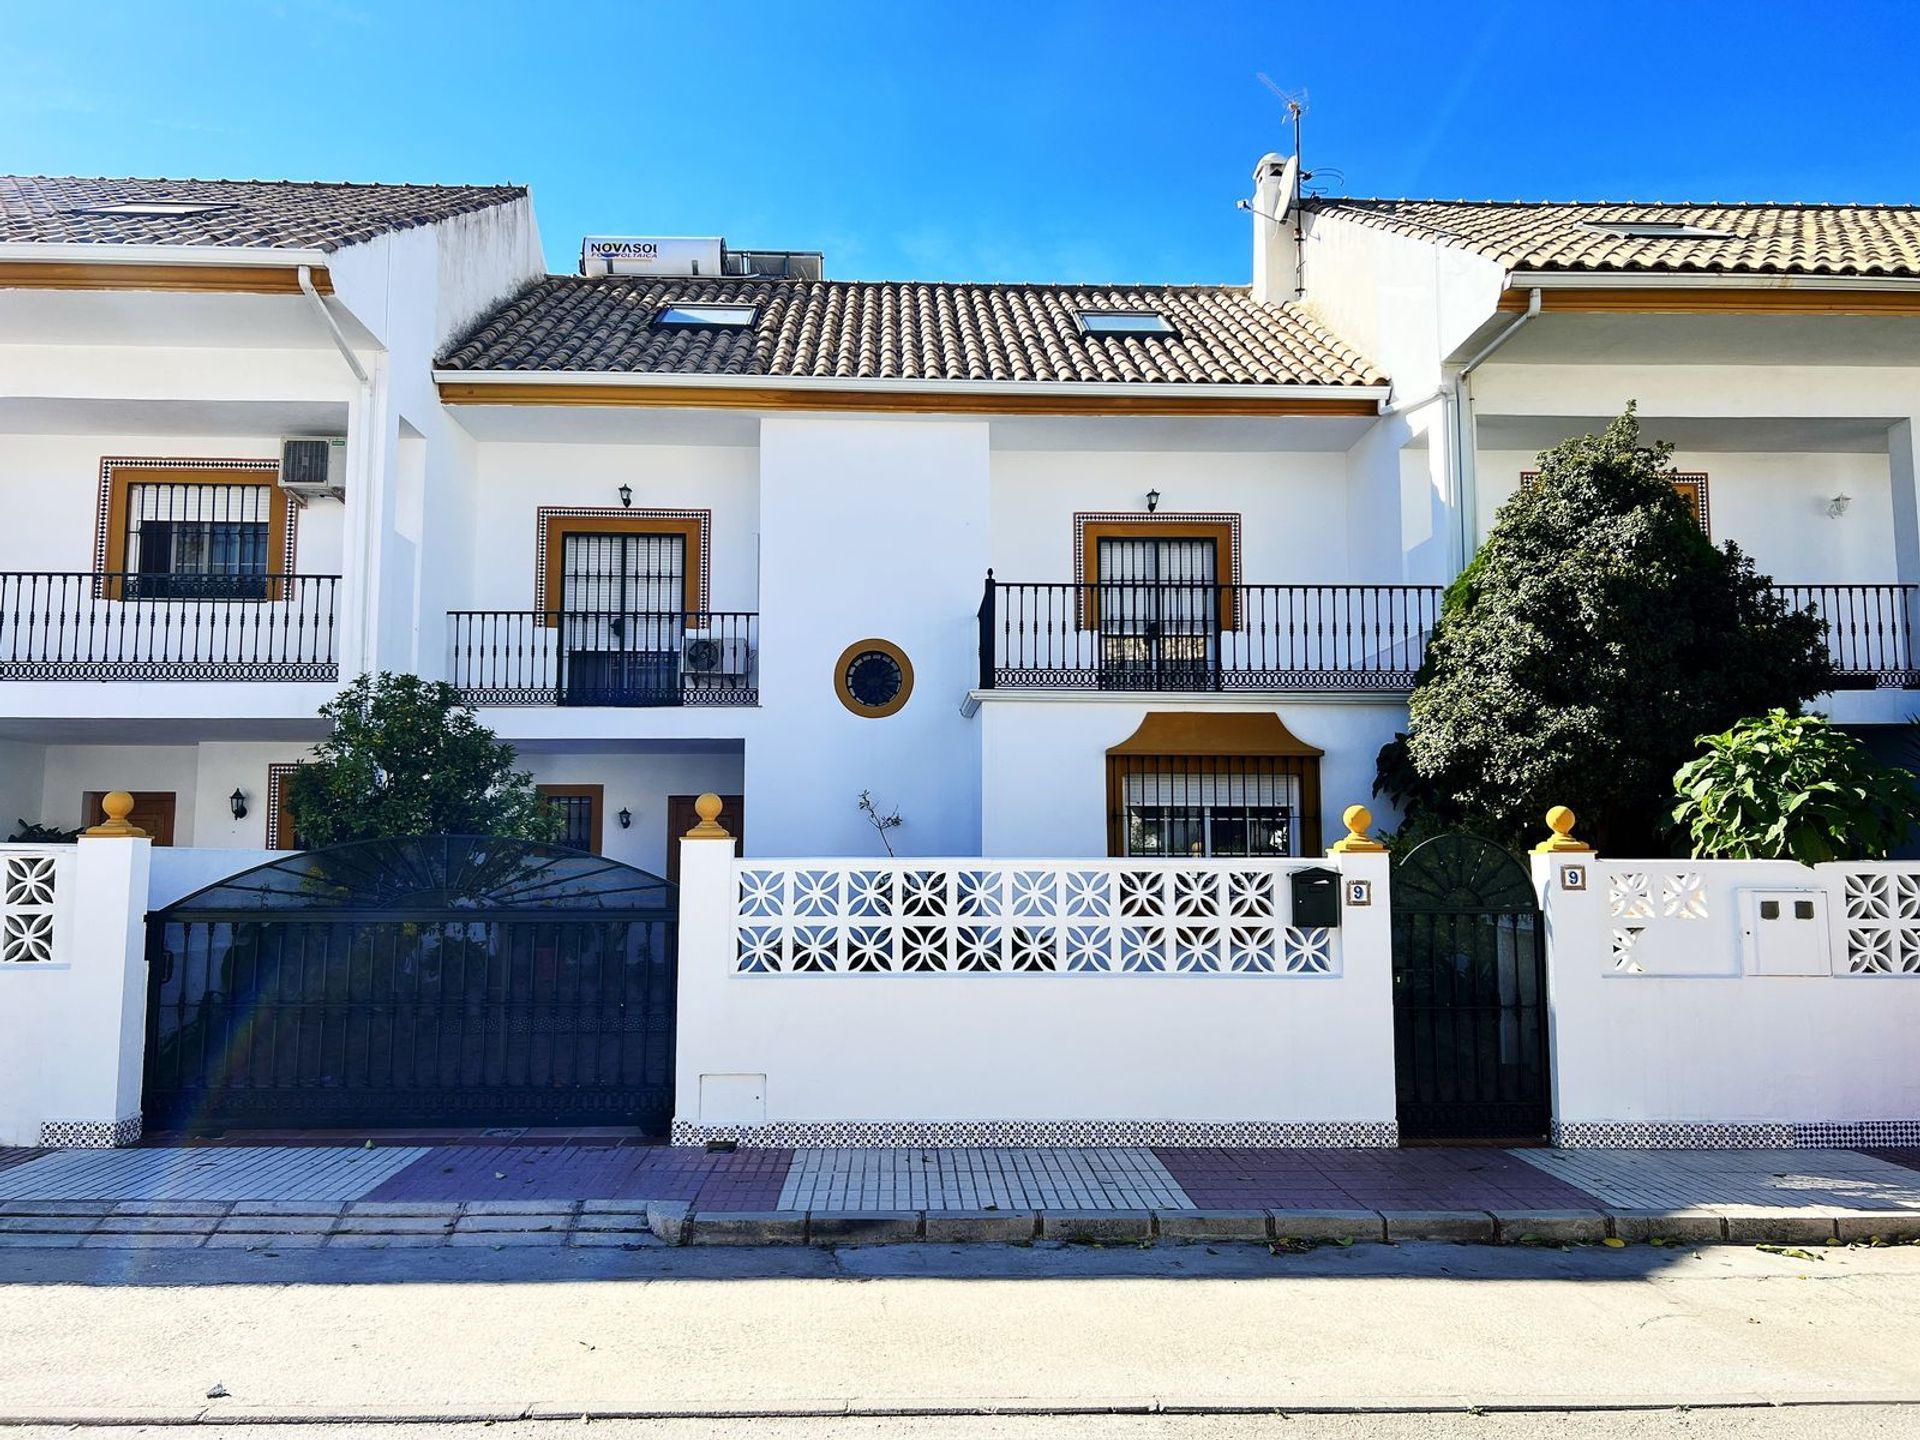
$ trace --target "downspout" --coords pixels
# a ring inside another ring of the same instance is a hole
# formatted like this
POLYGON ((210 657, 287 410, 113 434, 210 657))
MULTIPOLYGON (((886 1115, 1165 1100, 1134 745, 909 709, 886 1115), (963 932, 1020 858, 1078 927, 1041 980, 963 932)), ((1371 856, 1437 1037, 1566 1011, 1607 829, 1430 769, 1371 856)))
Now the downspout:
MULTIPOLYGON (((358 489, 364 493, 363 505, 373 505, 375 488, 369 473, 369 441, 371 437, 372 382, 312 280, 311 267, 303 263, 297 269, 298 286, 326 327, 328 333, 359 386, 358 423, 350 427, 349 444, 360 459, 348 471, 359 479, 358 489)), ((364 515, 355 538, 358 597, 357 614, 359 629, 358 659, 362 671, 369 670, 373 651, 371 627, 373 582, 370 572, 372 523, 370 515, 364 515)))
POLYGON ((1536 286, 1530 291, 1527 309, 1461 367, 1454 375, 1450 438, 1459 490, 1458 519, 1461 568, 1471 561, 1475 550, 1477 527, 1477 480, 1473 441, 1474 437, 1470 391, 1467 382, 1472 372, 1541 312, 1542 291, 1536 286))
MULTIPOLYGON (((297 267, 298 285, 326 327, 336 347, 358 382, 364 386, 370 383, 367 375, 325 302, 313 284, 310 266, 303 264, 297 267)), ((1534 291, 1536 306, 1539 292, 1534 291)))

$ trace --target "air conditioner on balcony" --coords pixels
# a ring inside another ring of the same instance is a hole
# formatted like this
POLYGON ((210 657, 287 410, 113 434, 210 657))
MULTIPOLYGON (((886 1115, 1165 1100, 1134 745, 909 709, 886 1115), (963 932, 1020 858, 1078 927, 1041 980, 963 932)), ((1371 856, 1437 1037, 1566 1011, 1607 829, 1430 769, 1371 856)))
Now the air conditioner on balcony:
POLYGON ((691 678, 745 677, 750 671, 752 652, 746 640, 736 636, 722 637, 696 633, 686 636, 683 647, 682 660, 684 672, 691 678))
POLYGON ((303 503, 310 498, 325 496, 337 499, 344 499, 347 441, 342 437, 302 437, 283 439, 278 482, 281 488, 303 503))

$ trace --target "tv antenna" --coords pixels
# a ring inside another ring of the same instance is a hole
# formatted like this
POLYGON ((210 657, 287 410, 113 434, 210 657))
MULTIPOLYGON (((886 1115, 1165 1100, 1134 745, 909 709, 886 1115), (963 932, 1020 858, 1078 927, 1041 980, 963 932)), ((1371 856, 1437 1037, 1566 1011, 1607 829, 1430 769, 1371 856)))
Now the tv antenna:
MULTIPOLYGON (((1308 95, 1304 88, 1296 92, 1291 92, 1282 88, 1265 72, 1256 72, 1258 81, 1279 100, 1287 110, 1292 125, 1294 142, 1293 154, 1297 164, 1301 154, 1301 140, 1302 120, 1308 109, 1308 95)), ((1301 179, 1308 178, 1304 171, 1301 179)))

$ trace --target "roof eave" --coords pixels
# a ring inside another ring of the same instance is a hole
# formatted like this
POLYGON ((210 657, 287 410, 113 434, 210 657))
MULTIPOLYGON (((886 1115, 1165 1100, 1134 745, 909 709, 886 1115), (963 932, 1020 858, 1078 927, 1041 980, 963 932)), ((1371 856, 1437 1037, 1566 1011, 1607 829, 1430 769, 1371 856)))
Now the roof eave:
POLYGON ((1270 417, 1374 417, 1392 390, 1388 384, 1204 384, 1107 380, 847 380, 830 376, 715 376, 711 374, 612 374, 594 371, 436 371, 433 378, 446 405, 626 405, 704 409, 784 409, 788 411, 891 411, 963 415, 1138 415, 1142 417, 1207 417, 1211 415, 1266 415, 1270 417))
POLYGON ((1611 269, 1531 270, 1519 269, 1508 271, 1505 284, 1508 290, 1607 288, 1636 289, 1743 289, 1920 292, 1920 277, 1787 274, 1752 272, 1662 271, 1611 269))
POLYGON ((1079 382, 753 376, 612 373, 585 371, 472 371, 436 368, 433 376, 445 404, 677 405, 738 408, 883 409, 974 412, 1186 414, 1373 415, 1386 402, 1389 384, 1235 384, 1176 382, 1079 382))
POLYGON ((23 261, 133 265, 190 265, 272 267, 325 266, 331 253, 323 249, 226 246, 55 242, 0 242, 0 262, 23 261))

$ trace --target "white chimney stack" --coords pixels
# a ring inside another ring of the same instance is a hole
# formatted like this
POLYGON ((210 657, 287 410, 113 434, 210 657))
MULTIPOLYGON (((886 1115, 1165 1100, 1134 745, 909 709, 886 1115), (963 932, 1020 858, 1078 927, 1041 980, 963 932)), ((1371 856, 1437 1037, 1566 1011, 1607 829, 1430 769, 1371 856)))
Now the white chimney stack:
POLYGON ((1254 172, 1255 190, 1250 206, 1253 220, 1253 297, 1261 302, 1283 303, 1299 298, 1301 291, 1299 248, 1296 234, 1299 175, 1298 159, 1269 153, 1260 160, 1254 172))

